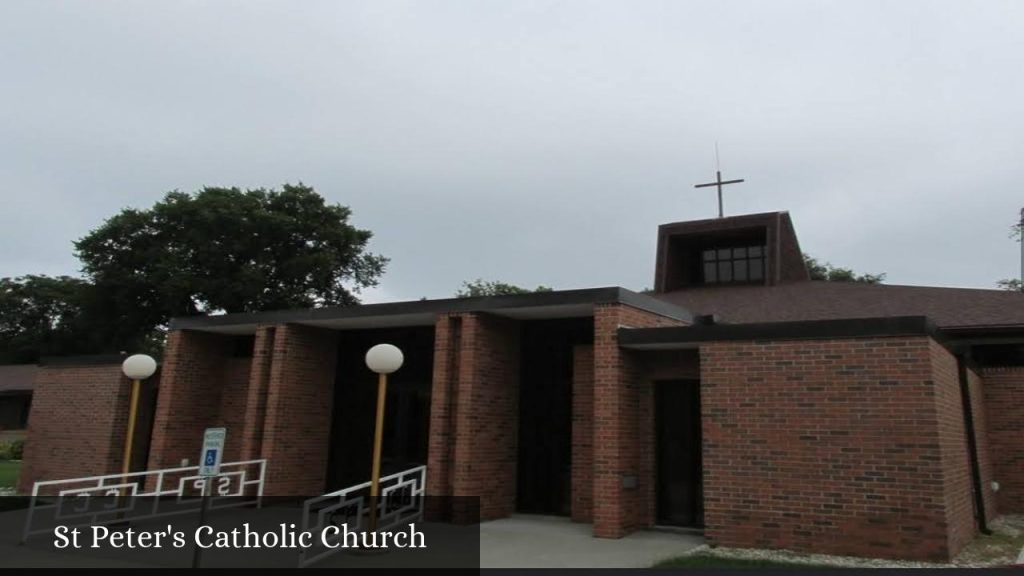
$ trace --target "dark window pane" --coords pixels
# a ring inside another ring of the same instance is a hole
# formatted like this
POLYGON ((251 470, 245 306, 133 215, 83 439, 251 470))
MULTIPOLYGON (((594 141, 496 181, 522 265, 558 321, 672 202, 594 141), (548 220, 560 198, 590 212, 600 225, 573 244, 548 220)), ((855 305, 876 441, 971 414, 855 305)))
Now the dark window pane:
POLYGON ((753 246, 748 248, 748 253, 750 257, 755 257, 762 256, 762 252, 763 248, 762 246, 753 246))
POLYGON ((733 248, 733 259, 743 259, 747 257, 747 248, 733 248))
POLYGON ((747 281, 747 260, 735 260, 733 263, 733 277, 734 281, 741 282, 747 281))
POLYGON ((725 249, 721 249, 717 250, 717 255, 719 260, 725 260, 730 259, 731 250, 727 248, 725 249))
POLYGON ((704 263, 704 281, 707 283, 717 283, 717 267, 714 262, 704 263))
POLYGON ((749 272, 749 280, 763 280, 764 276, 764 260, 760 258, 756 258, 749 260, 750 267, 749 272))
POLYGON ((706 261, 710 261, 715 259, 715 251, 713 250, 707 250, 703 251, 703 260, 706 261))
POLYGON ((732 262, 728 261, 718 262, 718 276, 720 282, 732 282, 732 262))

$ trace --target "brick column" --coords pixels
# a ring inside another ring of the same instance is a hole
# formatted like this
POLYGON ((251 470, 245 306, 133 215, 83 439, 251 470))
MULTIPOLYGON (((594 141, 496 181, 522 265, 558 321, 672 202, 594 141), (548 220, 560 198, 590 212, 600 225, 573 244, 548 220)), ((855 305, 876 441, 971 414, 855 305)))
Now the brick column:
POLYGON ((271 326, 259 327, 256 333, 248 389, 245 400, 244 410, 245 414, 242 433, 241 454, 241 460, 260 459, 262 452, 262 440, 266 415, 266 402, 269 385, 274 346, 275 328, 271 326))
MULTIPOLYGON (((446 315, 438 318, 435 327, 434 351, 428 448, 427 496, 445 497, 453 495, 452 474, 455 432, 454 411, 459 371, 462 319, 459 315, 446 315)), ((441 500, 432 500, 430 514, 442 519, 448 516, 441 500), (440 503, 442 507, 433 506, 440 503)))
POLYGON ((232 341, 229 336, 184 330, 170 332, 165 349, 149 458, 149 469, 178 467, 185 458, 195 463, 200 448, 204 429, 219 423, 225 365, 230 354, 232 341))
POLYGON ((678 325, 682 322, 621 304, 601 304, 595 306, 594 371, 594 437, 593 527, 595 537, 619 538, 638 528, 652 524, 655 499, 653 459, 652 392, 650 383, 645 380, 635 354, 619 348, 617 340, 618 327, 648 327, 678 325))
POLYGON ((455 410, 455 450, 452 483, 454 496, 474 496, 480 498, 480 519, 500 518, 511 514, 515 510, 518 424, 518 387, 520 354, 518 322, 481 314, 462 315, 462 329, 455 410))
POLYGON ((571 479, 572 492, 571 519, 575 522, 592 522, 593 506, 594 459, 593 454, 594 378, 594 349, 592 345, 578 345, 573 348, 572 432, 571 447, 572 452, 571 479))
POLYGON ((296 325, 283 325, 276 327, 266 406, 266 417, 262 442, 263 456, 269 460, 264 494, 271 496, 313 496, 323 492, 326 481, 337 354, 337 333, 333 331, 296 325))

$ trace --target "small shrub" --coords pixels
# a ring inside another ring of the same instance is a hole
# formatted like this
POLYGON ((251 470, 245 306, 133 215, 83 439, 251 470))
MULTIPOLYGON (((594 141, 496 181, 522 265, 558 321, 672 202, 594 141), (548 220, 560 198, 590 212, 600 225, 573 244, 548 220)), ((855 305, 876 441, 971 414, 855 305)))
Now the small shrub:
POLYGON ((24 449, 24 440, 15 440, 8 442, 0 442, 0 460, 22 460, 24 449))

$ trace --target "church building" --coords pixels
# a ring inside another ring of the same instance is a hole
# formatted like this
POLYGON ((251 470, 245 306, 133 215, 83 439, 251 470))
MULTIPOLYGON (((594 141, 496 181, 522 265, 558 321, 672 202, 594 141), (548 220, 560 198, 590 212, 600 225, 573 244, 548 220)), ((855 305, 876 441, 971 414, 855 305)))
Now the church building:
MULTIPOLYGON (((789 213, 777 212, 664 224, 658 228, 653 291, 641 293, 617 287, 182 318, 173 321, 158 373, 144 395, 133 469, 167 469, 194 458, 206 427, 228 428, 225 460, 267 459, 265 494, 310 497, 368 480, 377 384, 363 357, 375 343, 392 343, 404 351, 405 365, 391 376, 387 402, 383 473, 426 465, 427 495, 478 496, 483 520, 521 513, 560 515, 591 526, 595 537, 615 539, 641 529, 666 526, 700 529, 709 544, 946 562, 1001 514, 1024 512, 1024 294, 1005 291, 811 281, 789 213)), ((119 359, 68 361, 41 366, 35 382, 22 487, 39 480, 119 471, 129 384, 120 374, 119 359)))

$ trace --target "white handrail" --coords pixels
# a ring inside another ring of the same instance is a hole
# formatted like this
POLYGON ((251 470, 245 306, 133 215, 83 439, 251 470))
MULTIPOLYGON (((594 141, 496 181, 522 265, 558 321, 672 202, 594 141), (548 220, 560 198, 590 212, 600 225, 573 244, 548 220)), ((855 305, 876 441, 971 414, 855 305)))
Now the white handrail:
MULTIPOLYGON (((211 479, 198 474, 200 466, 189 466, 127 473, 54 480, 36 481, 33 486, 22 538, 22 544, 33 534, 49 533, 52 528, 32 529, 38 511, 54 510, 54 519, 63 521, 76 520, 93 524, 101 524, 121 521, 120 513, 128 512, 127 508, 109 507, 103 510, 88 510, 89 506, 68 512, 58 504, 62 498, 69 497, 84 498, 92 496, 105 496, 152 497, 152 506, 148 513, 132 515, 133 520, 186 513, 190 511, 186 497, 191 493, 196 496, 202 495, 208 484, 215 490, 214 498, 235 497, 234 501, 211 506, 225 508, 254 504, 259 506, 262 500, 267 459, 221 463, 220 473, 211 479), (57 498, 58 503, 40 502, 41 488, 57 488, 53 496, 57 498), (174 510, 160 512, 161 497, 176 496, 174 510), (149 478, 155 478, 151 490, 145 491, 149 478), (165 481, 168 477, 178 481, 166 488, 165 481)), ((132 503, 131 497, 123 502, 132 503)), ((194 502, 198 510, 198 498, 194 502)))
MULTIPOLYGON (((377 530, 386 530, 392 527, 421 519, 423 512, 423 498, 425 494, 426 466, 422 465, 380 478, 380 493, 375 512, 378 519, 377 530), (397 500, 399 506, 393 506, 397 500)), ((354 517, 356 521, 355 529, 361 529, 371 513, 366 504, 369 499, 368 491, 372 483, 368 481, 306 500, 303 505, 302 530, 319 534, 330 524, 335 524, 334 515, 345 510, 355 508, 354 517)), ((313 547, 300 549, 298 567, 306 567, 344 549, 339 547, 331 548, 322 546, 320 538, 315 538, 313 547)))

